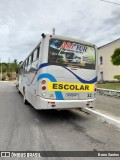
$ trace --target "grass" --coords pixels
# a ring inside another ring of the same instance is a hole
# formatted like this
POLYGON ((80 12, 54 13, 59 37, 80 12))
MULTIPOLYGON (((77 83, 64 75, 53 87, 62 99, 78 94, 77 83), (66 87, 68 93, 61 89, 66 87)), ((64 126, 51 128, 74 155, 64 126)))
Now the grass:
POLYGON ((106 83, 102 84, 98 84, 97 87, 97 88, 101 88, 115 90, 120 90, 120 83, 106 83))

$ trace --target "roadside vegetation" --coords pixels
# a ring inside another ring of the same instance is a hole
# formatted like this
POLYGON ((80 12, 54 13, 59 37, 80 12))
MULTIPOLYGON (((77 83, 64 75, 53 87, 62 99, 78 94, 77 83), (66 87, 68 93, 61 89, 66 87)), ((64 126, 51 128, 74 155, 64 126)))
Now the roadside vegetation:
MULTIPOLYGON (((120 48, 116 48, 112 56, 111 55, 111 60, 112 64, 116 66, 120 66, 120 48)), ((120 74, 118 75, 114 75, 114 79, 118 79, 116 80, 120 81, 120 74)))
POLYGON ((97 88, 101 88, 115 90, 120 90, 120 82, 118 83, 109 83, 99 84, 98 83, 97 88))
POLYGON ((0 63, 0 79, 1 81, 1 77, 3 81, 10 80, 15 80, 16 78, 16 73, 18 69, 19 65, 17 62, 16 58, 13 62, 9 63, 8 61, 8 63, 2 62, 4 63, 0 63), (2 78, 1 76, 2 73, 2 78))

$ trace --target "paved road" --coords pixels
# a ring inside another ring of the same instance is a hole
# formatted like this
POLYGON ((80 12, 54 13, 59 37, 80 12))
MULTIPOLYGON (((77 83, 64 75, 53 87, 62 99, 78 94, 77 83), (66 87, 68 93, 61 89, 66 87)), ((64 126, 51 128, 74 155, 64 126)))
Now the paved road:
POLYGON ((114 116, 120 118, 120 99, 118 98, 111 97, 109 96, 97 95, 97 98, 95 104, 95 108, 93 109, 101 111, 109 115, 114 116))
MULTIPOLYGON (((48 111, 37 111, 30 105, 24 106, 22 96, 18 94, 17 90, 14 84, 8 83, 0 83, 0 150, 26 151, 30 150, 31 151, 47 151, 45 150, 54 151, 84 151, 91 151, 95 150, 100 151, 120 151, 120 131, 115 129, 115 128, 105 124, 90 116, 84 113, 76 111, 56 111, 52 110, 48 111)), ((74 159, 72 158, 48 158, 53 160, 58 159, 74 159)), ((78 159, 86 160, 88 158, 73 158, 78 159)), ((95 160, 98 158, 89 158, 89 160, 95 160)), ((44 159, 49 159, 47 158, 41 158, 44 159)), ((101 160, 104 158, 99 158, 101 160)), ((119 159, 118 157, 114 159, 119 159)), ((106 158, 109 160, 110 158, 106 158)))

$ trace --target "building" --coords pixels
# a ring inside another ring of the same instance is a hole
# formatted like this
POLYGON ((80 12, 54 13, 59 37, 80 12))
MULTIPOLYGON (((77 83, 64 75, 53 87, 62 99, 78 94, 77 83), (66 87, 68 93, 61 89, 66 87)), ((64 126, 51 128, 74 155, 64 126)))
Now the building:
POLYGON ((120 38, 116 40, 109 43, 98 48, 98 81, 117 81, 113 78, 115 74, 116 75, 120 75, 120 66, 114 66, 111 61, 111 57, 114 52, 114 51, 116 48, 120 48, 120 38))

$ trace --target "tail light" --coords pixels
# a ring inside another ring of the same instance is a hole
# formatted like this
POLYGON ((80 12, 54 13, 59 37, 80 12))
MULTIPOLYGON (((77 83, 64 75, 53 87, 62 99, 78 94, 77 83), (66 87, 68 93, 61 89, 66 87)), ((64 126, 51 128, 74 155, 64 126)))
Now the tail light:
POLYGON ((95 93, 97 90, 96 86, 94 89, 95 93))
POLYGON ((42 80, 41 83, 42 84, 46 84, 46 80, 42 80))
POLYGON ((42 86, 42 90, 46 90, 46 86, 42 86))
POLYGON ((97 89, 97 84, 95 84, 94 92, 95 91, 96 93, 97 89))
POLYGON ((48 104, 55 104, 55 102, 48 102, 48 104))

